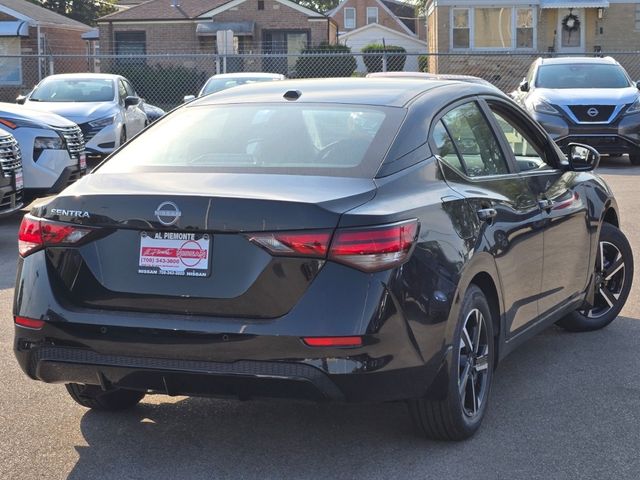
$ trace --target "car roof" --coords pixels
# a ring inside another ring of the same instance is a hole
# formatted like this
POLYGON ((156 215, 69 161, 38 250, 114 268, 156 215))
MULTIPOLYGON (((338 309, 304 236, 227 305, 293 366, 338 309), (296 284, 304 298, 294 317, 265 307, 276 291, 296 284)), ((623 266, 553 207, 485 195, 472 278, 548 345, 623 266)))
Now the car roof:
POLYGON ((256 72, 240 72, 236 73, 217 74, 209 78, 223 78, 221 79, 228 78, 281 78, 284 76, 281 74, 274 73, 256 72))
POLYGON ((474 83, 445 80, 433 80, 402 78, 334 78, 327 79, 287 80, 276 82, 258 83, 247 85, 237 89, 229 89, 203 97, 189 104, 187 108, 205 105, 239 103, 286 103, 295 101, 297 103, 334 103, 382 106, 403 107, 425 92, 434 91, 441 88, 448 91, 447 95, 451 97, 451 90, 442 88, 450 85, 464 86, 469 94, 496 93, 496 88, 474 83), (284 98, 286 92, 299 92, 299 98, 295 93, 290 101, 284 98))
POLYGON ((51 78, 59 78, 63 79, 67 78, 71 79, 76 78, 76 79, 81 78, 106 79, 110 79, 114 80, 120 78, 124 78, 119 75, 114 74, 96 73, 66 73, 62 74, 55 74, 45 77, 46 79, 51 78))
POLYGON ((542 58, 539 59, 539 63, 542 65, 565 64, 619 64, 614 58, 610 57, 598 57, 576 56, 570 57, 542 58))
POLYGON ((390 78, 421 79, 444 80, 456 80, 493 86, 491 83, 477 76, 457 74, 437 74, 426 72, 380 72, 370 73, 366 75, 366 78, 390 78))

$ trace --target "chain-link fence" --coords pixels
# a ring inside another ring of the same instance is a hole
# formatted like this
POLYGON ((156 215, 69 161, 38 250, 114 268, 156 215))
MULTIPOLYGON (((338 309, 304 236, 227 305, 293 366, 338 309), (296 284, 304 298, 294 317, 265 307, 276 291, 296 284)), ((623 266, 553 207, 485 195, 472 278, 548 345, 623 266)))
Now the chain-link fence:
MULTIPOLYGON (((526 73, 531 63, 540 56, 547 57, 554 55, 547 52, 522 54, 502 53, 466 53, 444 54, 396 53, 344 53, 323 52, 308 54, 238 54, 232 55, 186 54, 127 56, 102 55, 96 56, 59 55, 55 56, 0 56, 0 101, 12 102, 18 94, 27 93, 40 79, 55 73, 88 72, 117 73, 129 78, 141 96, 148 102, 168 110, 182 103, 184 96, 196 94, 209 76, 219 73, 248 72, 262 72, 281 73, 290 78, 317 78, 363 76, 370 72, 388 71, 423 72, 470 75, 485 79, 504 91, 508 92, 515 89, 526 73)), ((640 52, 610 52, 596 55, 614 57, 625 67, 633 79, 640 79, 640 52)))

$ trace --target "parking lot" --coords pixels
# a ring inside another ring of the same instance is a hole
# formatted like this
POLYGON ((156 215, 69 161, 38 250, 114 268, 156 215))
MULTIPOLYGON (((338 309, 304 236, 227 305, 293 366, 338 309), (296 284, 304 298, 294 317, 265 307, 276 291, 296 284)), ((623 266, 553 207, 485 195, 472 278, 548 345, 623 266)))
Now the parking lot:
MULTIPOLYGON (((623 313, 608 329, 586 334, 571 334, 552 327, 513 353, 498 369, 488 414, 478 435, 463 443, 438 443, 422 440, 411 424, 404 404, 348 405, 258 401, 242 402, 209 399, 159 396, 146 397, 142 404, 129 412, 114 414, 90 412, 74 403, 61 385, 48 385, 28 380, 17 366, 12 353, 13 326, 11 308, 17 251, 16 240, 19 217, 0 221, 0 427, 0 479, 23 479, 262 478, 379 478, 578 479, 636 479, 640 470, 640 348, 640 284, 637 280, 623 313)), ((600 171, 615 191, 621 211, 622 225, 630 240, 640 269, 640 213, 637 204, 640 169, 629 166, 627 159, 604 159, 600 171)))

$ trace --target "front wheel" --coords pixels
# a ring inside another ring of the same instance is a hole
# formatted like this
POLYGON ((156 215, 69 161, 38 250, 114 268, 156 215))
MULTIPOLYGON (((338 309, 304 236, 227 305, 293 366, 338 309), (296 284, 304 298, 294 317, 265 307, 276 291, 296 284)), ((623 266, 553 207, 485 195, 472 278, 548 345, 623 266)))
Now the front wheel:
POLYGON ((631 289, 634 268, 632 251, 628 241, 622 231, 610 224, 603 223, 601 230, 594 274, 595 289, 594 304, 589 310, 574 311, 557 322, 557 324, 568 331, 579 332, 596 330, 605 327, 617 317, 624 305, 631 289))
POLYGON ((463 440, 472 436, 479 427, 486 411, 495 362, 493 323, 488 303, 481 289, 472 284, 465 294, 458 323, 454 337, 451 361, 449 367, 447 388, 445 392, 429 392, 433 395, 409 401, 409 408, 413 419, 427 437, 436 440, 463 440))
POLYGON ((629 153, 629 157, 631 164, 635 166, 639 166, 640 164, 640 151, 635 151, 637 152, 629 153))

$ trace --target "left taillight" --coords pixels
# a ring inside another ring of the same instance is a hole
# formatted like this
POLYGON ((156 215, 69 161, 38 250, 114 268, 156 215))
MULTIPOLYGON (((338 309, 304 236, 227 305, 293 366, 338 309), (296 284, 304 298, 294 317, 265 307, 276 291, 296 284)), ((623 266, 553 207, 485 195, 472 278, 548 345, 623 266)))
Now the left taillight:
POLYGON ((19 255, 25 257, 39 250, 48 246, 60 246, 77 244, 87 236, 93 229, 67 224, 39 219, 28 214, 23 219, 19 228, 18 241, 19 255))

